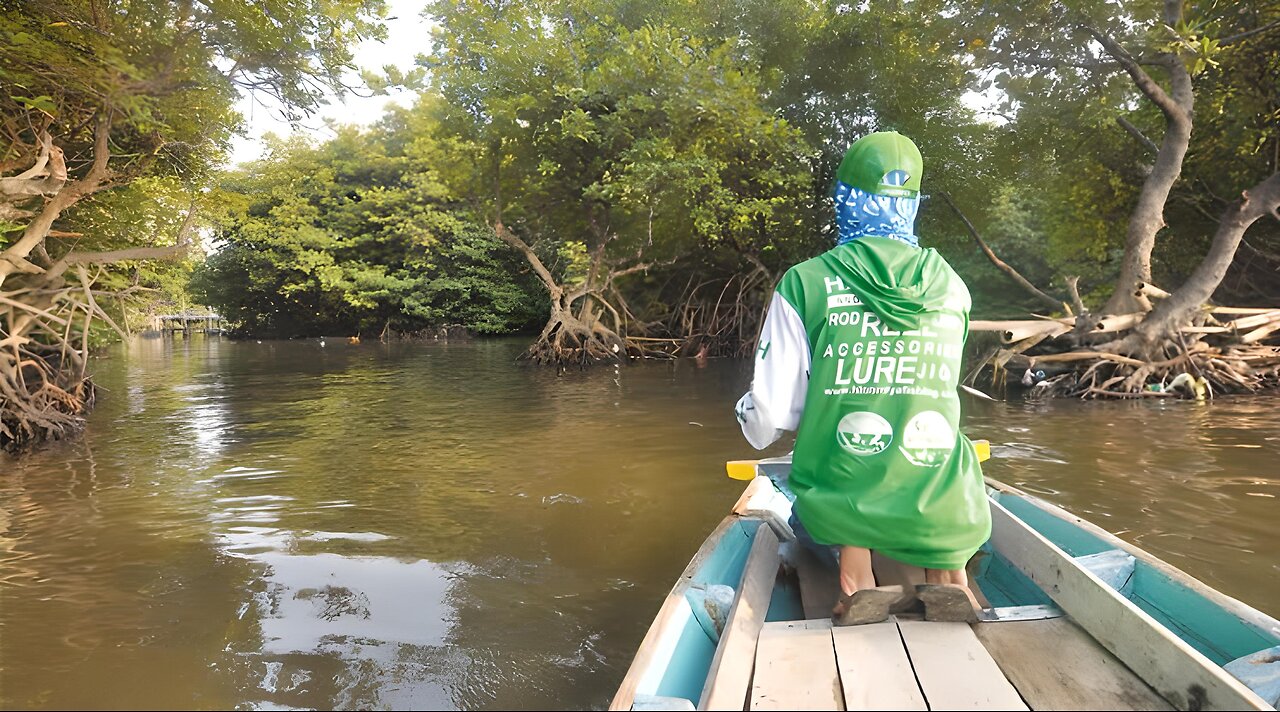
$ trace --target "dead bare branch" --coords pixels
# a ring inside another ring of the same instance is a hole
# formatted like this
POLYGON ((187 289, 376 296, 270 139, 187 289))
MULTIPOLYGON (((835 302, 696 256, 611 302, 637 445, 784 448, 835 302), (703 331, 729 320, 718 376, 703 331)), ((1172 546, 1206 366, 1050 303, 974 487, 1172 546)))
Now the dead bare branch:
POLYGON ((973 239, 990 262, 1022 288, 1045 304, 1056 310, 1061 307, 1062 302, 1042 291, 1020 274, 1017 270, 1000 259, 981 237, 972 223, 959 208, 949 194, 945 191, 939 191, 939 194, 962 222, 973 239))

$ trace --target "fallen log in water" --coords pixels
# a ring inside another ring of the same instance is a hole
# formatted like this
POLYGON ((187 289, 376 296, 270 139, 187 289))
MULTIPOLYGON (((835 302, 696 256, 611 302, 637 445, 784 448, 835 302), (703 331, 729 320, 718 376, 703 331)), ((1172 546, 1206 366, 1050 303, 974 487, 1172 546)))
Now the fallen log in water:
MULTIPOLYGON (((976 320, 969 323, 972 332, 993 332, 999 335, 1000 343, 973 372, 972 383, 983 370, 990 372, 992 388, 998 390, 1009 380, 1020 382, 1041 393, 1089 398, 1211 397, 1215 394, 1249 392, 1280 385, 1280 308, 1209 306, 1192 322, 1167 337, 1148 358, 1116 348, 1121 336, 1143 323, 1144 313, 1100 317, 1092 316, 1006 320, 976 320), (1078 319, 1090 319, 1077 328, 1078 319)), ((1163 298, 1167 294, 1153 286, 1143 284, 1137 293, 1150 298, 1163 298)))

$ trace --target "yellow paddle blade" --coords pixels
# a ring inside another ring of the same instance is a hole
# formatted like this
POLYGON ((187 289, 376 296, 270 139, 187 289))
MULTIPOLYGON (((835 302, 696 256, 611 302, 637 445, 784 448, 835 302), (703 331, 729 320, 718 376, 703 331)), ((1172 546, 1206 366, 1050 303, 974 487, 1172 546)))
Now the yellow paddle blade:
POLYGON ((749 481, 754 479, 757 475, 756 466, 759 460, 736 460, 736 461, 726 461, 726 468, 728 477, 733 479, 749 481))
POLYGON ((977 440, 972 441, 979 463, 991 459, 991 453, 989 441, 985 440, 977 440))

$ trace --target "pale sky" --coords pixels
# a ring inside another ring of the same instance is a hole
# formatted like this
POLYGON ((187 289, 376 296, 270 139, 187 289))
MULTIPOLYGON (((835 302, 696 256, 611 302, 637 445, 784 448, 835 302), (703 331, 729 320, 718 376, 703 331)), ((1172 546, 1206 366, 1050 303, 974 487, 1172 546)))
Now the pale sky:
MULTIPOLYGON (((297 131, 321 140, 332 136, 333 132, 326 124, 326 119, 345 124, 369 124, 380 118, 389 104, 409 105, 414 99, 414 93, 394 90, 387 95, 364 97, 349 94, 341 99, 333 99, 295 128, 282 118, 278 106, 267 97, 259 96, 257 101, 246 95, 236 106, 245 118, 245 135, 233 139, 230 161, 232 165, 259 159, 264 149, 262 138, 267 132, 283 136, 297 131)), ((390 63, 407 72, 413 68, 416 55, 428 52, 430 37, 430 24, 420 15, 425 0, 388 0, 387 38, 385 42, 369 41, 359 44, 353 53, 355 64, 364 69, 379 70, 390 63)), ((358 76, 350 76, 346 82, 355 87, 360 84, 358 76)))

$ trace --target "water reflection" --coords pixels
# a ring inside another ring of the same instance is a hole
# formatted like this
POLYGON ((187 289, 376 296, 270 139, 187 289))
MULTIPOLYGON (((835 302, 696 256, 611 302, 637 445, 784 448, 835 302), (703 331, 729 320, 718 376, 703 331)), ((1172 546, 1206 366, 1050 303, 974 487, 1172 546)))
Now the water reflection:
MULTIPOLYGON (((4 466, 0 494, 0 699, 5 707, 480 708, 604 707, 663 595, 704 536, 731 505, 741 488, 722 476, 722 461, 748 455, 729 412, 748 375, 741 363, 655 364, 563 374, 513 366, 520 342, 433 344, 241 343, 196 339, 139 341, 97 365, 105 391, 86 438, 4 466)), ((1049 498, 1123 535, 1228 593, 1275 614, 1280 555, 1270 543, 1280 483, 1272 468, 1280 438, 1274 398, 1232 402, 1113 404, 968 404, 967 432, 995 443, 990 474, 1049 498)))
MULTIPOLYGON (((217 548, 228 556, 250 562, 255 573, 236 614, 244 632, 231 638, 226 651, 240 658, 238 665, 260 672, 257 688, 263 693, 254 706, 305 706, 321 694, 329 700, 344 700, 339 706, 372 707, 389 706, 379 681, 395 679, 398 700, 415 705, 441 706, 449 700, 446 670, 434 670, 413 662, 445 645, 452 617, 447 600, 454 575, 447 569, 424 560, 410 561, 384 556, 326 551, 333 544, 359 551, 368 545, 391 541, 393 537, 375 532, 299 532, 272 526, 296 509, 297 497, 279 494, 232 494, 266 481, 280 486, 289 474, 279 469, 236 466, 201 482, 217 490, 209 520, 217 548)), ((356 505, 352 502, 319 502, 319 509, 356 505)))

